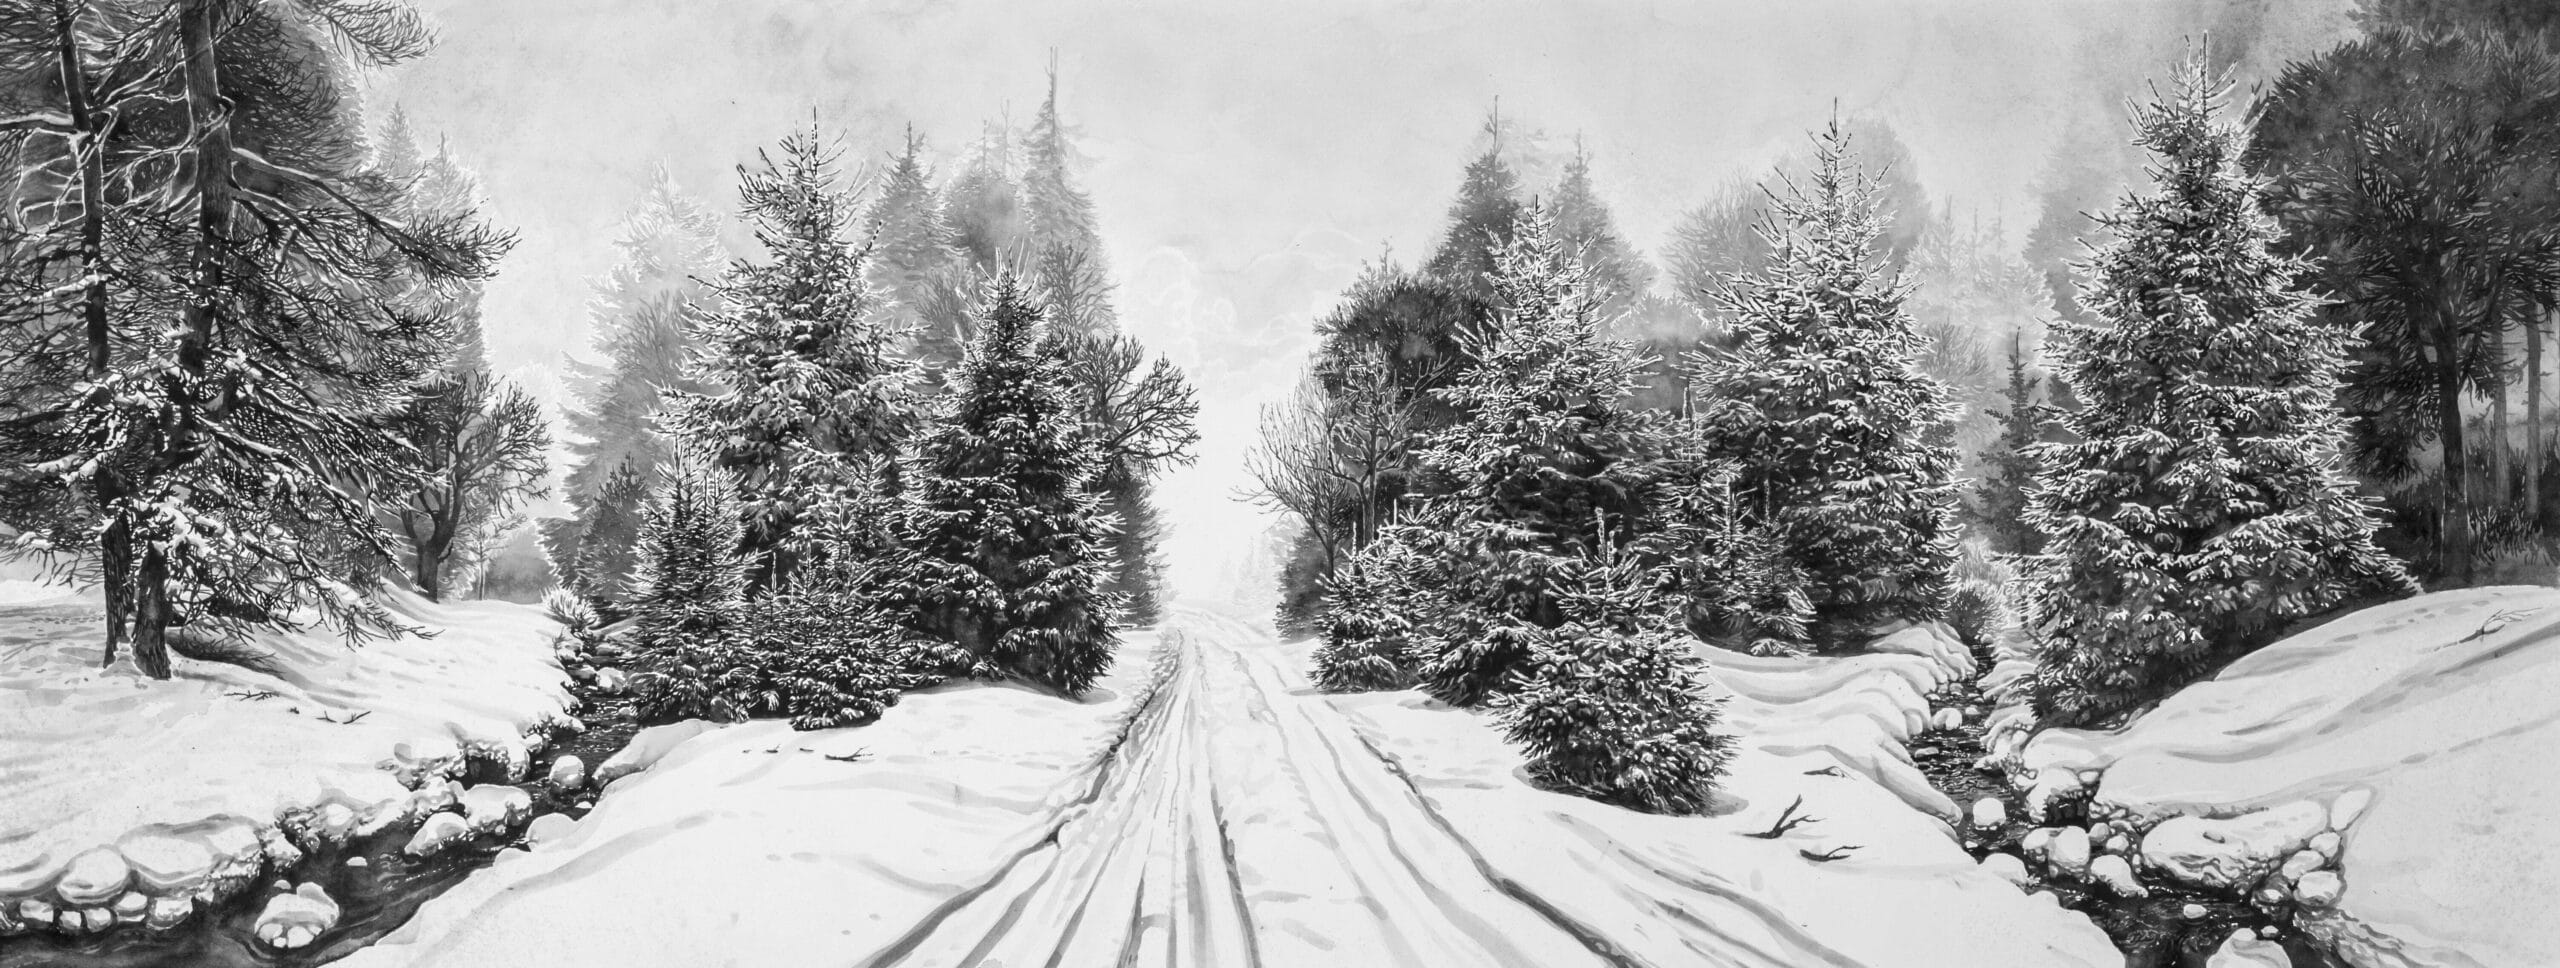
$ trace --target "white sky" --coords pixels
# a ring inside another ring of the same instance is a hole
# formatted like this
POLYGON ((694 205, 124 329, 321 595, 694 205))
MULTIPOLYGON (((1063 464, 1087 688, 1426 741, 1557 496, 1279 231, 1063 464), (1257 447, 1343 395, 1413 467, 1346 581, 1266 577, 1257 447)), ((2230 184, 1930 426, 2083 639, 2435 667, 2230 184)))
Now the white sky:
POLYGON ((376 95, 407 108, 423 135, 442 135, 483 177, 494 218, 523 236, 485 304, 489 344, 498 365, 542 385, 565 352, 584 350, 589 286, 611 262, 610 239, 656 163, 717 209, 732 208, 733 165, 814 114, 877 159, 910 122, 945 151, 976 137, 982 118, 1027 119, 1040 99, 1048 50, 1059 50, 1063 110, 1089 163, 1081 178, 1096 201, 1127 327, 1191 371, 1204 396, 1202 463, 1165 483, 1177 583, 1190 593, 1211 593, 1233 555, 1256 545, 1263 524, 1233 500, 1258 404, 1286 391, 1314 319, 1382 246, 1417 262, 1433 243, 1475 130, 1498 96, 1503 114, 1560 139, 1582 135, 1623 230, 1644 249, 1658 249, 1679 213, 1734 176, 1753 175, 1831 112, 1884 114, 1913 150, 1921 178, 1938 198, 2021 227, 2035 216, 2030 187, 2065 112, 2115 105, 2232 5, 2269 12, 2258 63, 2305 55, 2346 30, 2345 0, 1711 0, 1680 4, 1203 0, 1180 4, 878 0, 420 0, 445 36, 435 54, 382 76, 376 95))

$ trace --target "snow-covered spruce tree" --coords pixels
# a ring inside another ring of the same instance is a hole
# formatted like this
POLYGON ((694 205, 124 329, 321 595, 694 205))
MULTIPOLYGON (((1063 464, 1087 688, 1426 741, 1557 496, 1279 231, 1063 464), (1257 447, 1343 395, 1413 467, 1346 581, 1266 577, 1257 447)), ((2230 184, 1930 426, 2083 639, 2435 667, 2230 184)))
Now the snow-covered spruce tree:
POLYGON ((2000 424, 2001 434, 1981 457, 1986 472, 1975 490, 1975 499, 1967 512, 1994 552, 2035 555, 2043 549, 2044 537, 2026 518, 2026 493, 2039 469, 2035 448, 2041 443, 2046 422, 2052 417, 2051 408, 2037 399, 2044 378, 2029 371, 2021 337, 2013 334, 2009 351, 2006 409, 1991 411, 2000 424))
POLYGON ((745 543, 753 588, 777 588, 787 583, 795 558, 785 544, 812 499, 799 466, 819 455, 838 455, 860 465, 891 456, 910 430, 918 369, 894 351, 902 338, 887 328, 862 277, 865 254, 847 241, 855 216, 852 197, 839 183, 834 149, 813 129, 784 137, 778 154, 764 153, 757 169, 741 169, 742 214, 769 255, 767 262, 736 262, 718 282, 723 307, 700 322, 701 345, 689 373, 719 391, 669 393, 665 417, 673 433, 694 443, 739 483, 746 520, 745 543))
POLYGON ((563 491, 571 513, 542 523, 545 553, 562 585, 603 603, 617 603, 628 586, 630 553, 648 486, 667 457, 666 442, 656 423, 663 391, 704 389, 684 375, 685 362, 698 342, 692 331, 694 318, 715 300, 706 281, 717 275, 721 254, 716 216, 682 192, 662 167, 614 241, 620 260, 598 285, 589 313, 601 364, 572 359, 568 363, 572 402, 563 408, 571 463, 563 491))
POLYGON ((1651 471, 1668 438, 1655 414, 1622 408, 1643 361, 1624 344, 1602 336, 1601 296, 1591 283, 1589 269, 1567 252, 1549 214, 1533 207, 1494 256, 1495 315, 1472 343, 1470 363, 1453 384, 1436 392, 1466 417, 1431 436, 1419 459, 1447 485, 1427 501, 1421 517, 1441 533, 1417 538, 1416 551, 1439 560, 1453 603, 1451 627, 1437 631, 1418 669, 1425 689, 1452 705, 1477 706, 1508 686, 1537 631, 1561 623, 1556 583, 1580 558, 1631 539, 1644 516, 1651 471))
POLYGON ((2049 538, 2044 555, 2027 561, 2022 578, 2025 625, 2039 643, 2029 693, 2043 722, 2076 726, 2110 722, 2263 643, 2286 624, 2360 595, 2415 591, 2402 566, 2372 541, 2377 522, 2341 466, 2345 427, 2335 402, 2350 333, 2313 316, 2316 297, 2297 286, 2304 263, 2268 250, 2279 231, 2260 206, 2262 182, 2240 166, 2247 132, 2226 114, 2227 83, 2192 61, 2181 68, 2173 89, 2136 113, 2137 142, 2153 155, 2154 191, 2125 199, 2101 221, 2113 237, 2093 255, 2080 299, 2095 321, 2057 325, 2053 353, 2059 377, 2085 405, 2061 418, 2080 442, 2039 447, 2043 468, 2028 496, 2028 519, 2049 538))
POLYGON ((746 717, 749 696, 762 678, 745 657, 743 621, 747 561, 738 551, 744 532, 735 481, 706 456, 678 451, 660 468, 636 547, 634 572, 628 603, 636 614, 631 647, 638 714, 647 721, 695 718, 729 721, 746 717))
POLYGON ((1359 550, 1320 584, 1328 603, 1319 625, 1322 643, 1311 656, 1314 682, 1328 693, 1399 689, 1412 685, 1415 677, 1414 649, 1418 625, 1427 623, 1429 613, 1438 611, 1423 606, 1426 589, 1421 586, 1423 564, 1392 530, 1359 550))
POLYGON ((1069 694, 1081 693, 1110 665, 1115 642, 1110 623, 1121 603, 1103 588, 1115 565, 1107 539, 1117 526, 1088 486, 1097 462, 1059 360, 1045 353, 1040 313, 1014 277, 1002 275, 992 282, 976 340, 913 449, 906 470, 902 533, 912 557, 898 597, 924 633, 948 640, 1003 669, 1069 694))
POLYGON ((1714 731, 1722 703, 1708 693, 1703 666, 1686 635, 1658 619, 1666 606, 1654 597, 1646 569, 1634 556, 1606 548, 1580 561, 1557 591, 1565 622, 1534 634, 1517 693, 1503 701, 1499 714, 1508 737, 1527 753, 1529 775, 1544 786, 1637 810, 1678 815, 1703 811, 1732 754, 1732 737, 1714 731))
POLYGON ((1924 346, 1903 306, 1908 287, 1881 263, 1877 184, 1851 164, 1849 137, 1836 119, 1815 141, 1816 163, 1807 183, 1773 195, 1774 214, 1760 229, 1774 251, 1766 268, 1732 277, 1719 293, 1737 344, 1729 350, 1706 350, 1692 360, 1700 429, 1711 451, 1737 464, 1736 501, 1805 578, 1813 612, 1812 639, 1825 648, 1853 647, 1886 622, 1935 618, 1950 594, 1954 453, 1928 438, 1952 418, 1945 387, 1919 370, 1914 360, 1924 346))
POLYGON ((1655 567, 1650 583, 1671 596, 1678 615, 1690 633, 1712 645, 1757 655, 1793 654, 1804 650, 1812 611, 1801 569, 1784 555, 1772 536, 1755 528, 1733 498, 1737 466, 1700 453, 1692 446, 1675 449, 1649 499, 1649 522, 1628 549, 1655 567))

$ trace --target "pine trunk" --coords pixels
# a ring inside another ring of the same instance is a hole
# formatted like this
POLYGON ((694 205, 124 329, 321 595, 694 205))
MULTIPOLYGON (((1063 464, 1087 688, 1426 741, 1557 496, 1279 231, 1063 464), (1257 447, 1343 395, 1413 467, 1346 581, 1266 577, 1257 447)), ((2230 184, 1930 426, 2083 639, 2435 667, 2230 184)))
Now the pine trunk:
POLYGON ((2526 345, 2526 369, 2524 377, 2526 392, 2526 438, 2523 453, 2523 502, 2526 519, 2535 530, 2540 530, 2544 519, 2540 496, 2540 484, 2545 462, 2545 447, 2542 429, 2542 321, 2528 316, 2524 329, 2526 345))
MULTIPOLYGON (((168 434, 153 462, 154 470, 167 475, 192 462, 199 447, 198 412, 207 403, 194 397, 207 371, 221 290, 232 212, 231 176, 233 149, 228 106, 220 94, 216 48, 216 0, 183 0, 178 9, 183 90, 190 132, 196 143, 193 152, 197 223, 191 258, 188 300, 181 314, 176 356, 179 379, 172 382, 168 434)), ((169 565, 163 548, 146 547, 137 579, 133 640, 136 663, 147 676, 164 680, 170 675, 166 641, 169 626, 176 621, 168 595, 169 565)))
MULTIPOLYGON (((77 165, 81 209, 79 269, 85 278, 81 300, 87 377, 100 382, 109 375, 112 363, 109 296, 104 268, 103 238, 106 216, 103 124, 92 106, 77 41, 77 28, 70 0, 54 0, 57 66, 65 97, 66 114, 74 131, 70 146, 77 165)), ((102 666, 114 663, 124 635, 131 556, 131 529, 119 506, 127 493, 120 472, 108 461, 93 478, 92 495, 110 519, 99 548, 106 617, 106 637, 102 666)))
POLYGON ((2471 569, 2472 550, 2467 462, 2461 406, 2462 367, 2460 315, 2448 304, 2439 306, 2433 350, 2442 465, 2439 535, 2442 570, 2448 579, 2467 585, 2471 569))

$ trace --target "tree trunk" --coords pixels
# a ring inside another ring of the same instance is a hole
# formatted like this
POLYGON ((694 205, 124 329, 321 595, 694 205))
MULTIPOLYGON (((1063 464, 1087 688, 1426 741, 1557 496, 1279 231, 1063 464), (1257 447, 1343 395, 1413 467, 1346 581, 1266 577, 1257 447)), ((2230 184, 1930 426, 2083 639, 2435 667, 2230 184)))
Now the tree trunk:
POLYGON ((2490 379, 2485 389, 2491 400, 2491 436, 2488 500, 2493 506, 2505 504, 2513 499, 2510 428, 2506 381, 2503 332, 2493 330, 2489 337, 2490 357, 2489 367, 2490 379))
POLYGON ((172 617, 167 592, 168 569, 166 559, 159 548, 147 548, 143 553, 136 581, 133 650, 135 663, 142 673, 153 679, 168 679, 171 673, 166 638, 172 617))
MULTIPOLYGON (((86 351, 86 374, 93 384, 91 394, 104 394, 98 384, 110 375, 112 360, 109 297, 104 270, 103 241, 105 219, 105 129, 92 104, 78 46, 76 18, 70 0, 54 0, 57 66, 65 98, 66 114, 73 130, 70 146, 78 171, 81 216, 78 266, 84 277, 81 305, 86 351)), ((109 521, 99 548, 106 618, 106 637, 102 665, 113 665, 123 637, 131 566, 131 527, 121 507, 127 490, 113 461, 105 461, 92 479, 92 495, 109 521)))
POLYGON ((2535 530, 2540 531, 2544 519, 2540 495, 2540 483, 2545 463, 2545 447, 2542 429, 2542 320, 2528 317, 2524 328, 2526 341, 2526 370, 2524 376, 2526 392, 2526 439, 2523 454, 2523 502, 2526 519, 2535 530))
POLYGON ((2443 477, 2439 529, 2439 547, 2444 575, 2458 584, 2468 584, 2472 563, 2472 549, 2467 462, 2461 409, 2463 376, 2460 316, 2448 302, 2439 306, 2434 338, 2437 403, 2443 477))
MULTIPOLYGON (((193 149, 197 225, 190 262, 188 299, 181 313, 176 352, 177 375, 163 381, 170 411, 161 452, 153 456, 152 471, 171 475, 195 459, 200 448, 199 409, 207 403, 196 398, 207 369, 221 295, 232 213, 231 177, 233 149, 228 102, 220 94, 216 50, 216 0, 183 0, 178 9, 183 89, 193 149)), ((137 581, 133 637, 136 662, 145 674, 160 680, 170 676, 165 642, 168 628, 175 620, 168 594, 169 565, 162 547, 146 547, 137 581)))

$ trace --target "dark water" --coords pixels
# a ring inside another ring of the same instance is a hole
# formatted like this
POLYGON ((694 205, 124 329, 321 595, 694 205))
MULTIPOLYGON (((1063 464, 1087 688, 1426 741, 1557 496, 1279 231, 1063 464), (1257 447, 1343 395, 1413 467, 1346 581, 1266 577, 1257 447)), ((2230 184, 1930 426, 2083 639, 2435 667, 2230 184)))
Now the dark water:
MULTIPOLYGON (((2026 822, 2022 799, 1999 773, 1974 767, 1982 752, 1983 726, 1970 722, 1955 729, 1930 729, 1913 739, 1914 760, 1931 782, 1969 815, 1972 804, 1985 796, 2003 800, 2010 820, 1997 831, 1983 831, 1966 824, 1958 826, 1965 848, 1979 860, 1997 852, 2017 856, 2065 908, 2085 914, 2125 953, 2127 968, 2201 968, 2234 931, 2276 929, 2275 939, 2286 948, 2296 968, 2331 968, 2337 964, 2309 944, 2288 922, 2267 914, 2246 900, 2192 890, 2161 882, 2146 882, 2147 898, 2122 898, 2102 887, 2050 871, 2027 857, 2018 842, 2037 825, 2026 822), (2184 912, 2190 903, 2204 909, 2203 917, 2189 919, 2184 912)), ((2085 804, 2069 804, 2048 815, 2049 822, 2086 825, 2085 804)), ((1938 698, 1946 705, 1982 705, 1982 698, 1968 689, 1938 698)))
MULTIPOLYGON (((251 888, 207 915, 203 913, 166 932, 125 926, 102 935, 72 938, 44 931, 0 940, 0 968, 297 968, 340 959, 403 926, 422 905, 490 864, 502 849, 522 845, 520 832, 465 841, 423 862, 401 853, 413 830, 398 827, 327 854, 314 853, 291 875, 294 882, 318 882, 341 907, 340 921, 306 948, 279 952, 255 940, 256 917, 277 890, 272 882, 251 888), (350 866, 350 858, 363 858, 362 866, 350 866)), ((584 733, 557 737, 519 784, 534 796, 533 816, 561 812, 578 818, 592 808, 592 789, 566 798, 554 798, 541 782, 552 762, 562 755, 576 754, 591 770, 625 745, 637 729, 625 698, 587 696, 584 733)), ((496 781, 494 776, 465 776, 464 783, 496 781)))

